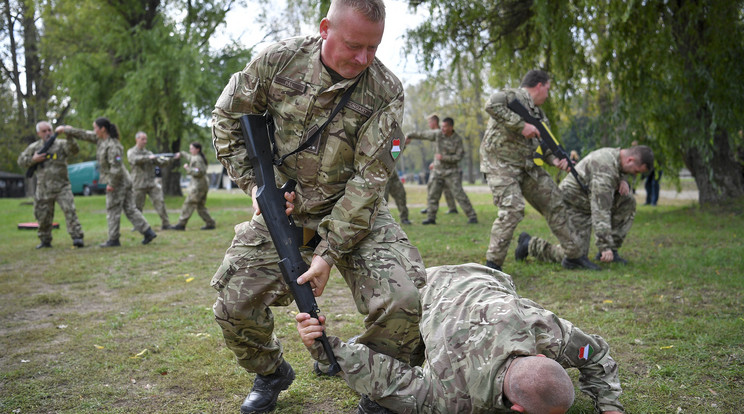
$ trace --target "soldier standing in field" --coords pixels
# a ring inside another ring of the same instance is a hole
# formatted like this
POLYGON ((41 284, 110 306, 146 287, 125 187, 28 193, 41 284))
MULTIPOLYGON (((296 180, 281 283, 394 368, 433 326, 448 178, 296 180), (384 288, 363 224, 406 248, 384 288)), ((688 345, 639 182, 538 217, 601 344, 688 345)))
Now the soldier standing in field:
MULTIPOLYGON (((621 393, 617 364, 609 354, 610 347, 602 337, 585 333, 577 327, 531 300, 519 296, 509 275, 477 264, 427 268, 427 284, 420 290, 423 311, 420 328, 425 344, 426 366, 414 367, 357 343, 344 343, 336 337, 327 337, 342 371, 339 375, 356 391, 376 399, 380 405, 398 413, 496 413, 517 412, 537 414, 566 412, 574 402, 574 385, 564 369, 576 367, 579 371, 579 389, 592 398, 597 411, 606 414, 619 414, 625 410, 618 400, 621 393)), ((296 315, 298 330, 303 342, 318 361, 326 360, 323 350, 315 340, 325 328, 318 321, 305 312, 296 315)))
POLYGON ((462 186, 462 176, 459 164, 465 153, 462 137, 454 129, 454 120, 448 117, 443 120, 441 130, 434 130, 410 133, 406 136, 406 140, 413 139, 431 140, 436 142, 435 166, 430 179, 431 187, 427 197, 427 219, 421 223, 425 225, 436 224, 436 216, 438 209, 439 200, 445 188, 449 189, 468 217, 468 224, 478 224, 477 215, 469 199, 462 186))
MULTIPOLYGON (((294 192, 284 195, 295 223, 313 237, 304 253, 310 269, 297 279, 300 284, 309 283, 317 297, 321 295, 334 265, 349 286, 358 310, 365 315, 365 330, 357 340, 375 350, 414 365, 421 363, 419 324, 421 309, 418 291, 426 279, 422 257, 392 216, 383 198, 385 187, 394 170, 403 137, 400 127, 403 111, 403 89, 399 79, 374 56, 384 33, 385 7, 382 0, 332 0, 327 16, 319 24, 319 34, 287 39, 266 47, 239 73, 234 74, 217 101, 212 120, 213 141, 217 157, 240 188, 253 197, 254 214, 251 220, 237 225, 235 237, 211 283, 219 292, 213 308, 227 345, 235 354, 239 365, 256 375, 252 390, 241 406, 241 413, 263 413, 274 409, 280 392, 289 387, 296 375, 283 356, 283 347, 274 334, 274 321, 271 306, 285 306, 293 302, 278 265, 279 259, 255 199, 256 185, 239 123, 242 114, 269 114, 275 125, 275 172, 280 183, 292 179, 298 182, 294 192)), ((360 403, 360 412, 375 412, 381 408, 364 395, 360 403)))
POLYGON ((136 230, 144 235, 142 244, 148 244, 157 236, 152 229, 145 218, 135 205, 131 178, 123 160, 123 147, 119 141, 117 127, 105 117, 99 117, 93 123, 93 132, 64 125, 56 127, 56 132, 65 134, 72 137, 97 144, 96 156, 100 170, 100 182, 106 183, 106 207, 108 227, 108 240, 99 247, 120 247, 120 218, 123 211, 136 230))
MULTIPOLYGON (((480 149, 481 167, 493 195, 493 202, 498 208, 498 215, 492 226, 489 246, 486 255, 486 265, 497 270, 502 269, 513 234, 520 221, 524 218, 525 200, 544 216, 552 232, 558 239, 566 255, 562 263, 567 268, 584 268, 599 271, 599 267, 582 254, 569 229, 562 198, 557 186, 550 175, 532 160, 540 144, 538 130, 506 106, 511 100, 518 99, 534 117, 548 123, 547 117, 540 107, 548 97, 551 81, 547 73, 541 70, 531 70, 525 75, 520 88, 498 91, 489 98, 485 108, 490 118, 480 149)), ((568 170, 567 160, 560 160, 544 148, 544 160, 563 170, 568 170)))
MULTIPOLYGON (((161 230, 167 230, 171 228, 164 200, 162 188, 156 180, 155 171, 155 166, 162 166, 172 163, 170 159, 156 157, 152 152, 146 149, 147 139, 146 132, 140 131, 135 134, 135 146, 129 149, 127 153, 127 158, 132 169, 132 178, 135 204, 138 210, 143 211, 146 197, 148 194, 155 210, 161 218, 161 230)), ((174 156, 174 159, 180 159, 180 152, 174 156)))
POLYGON ((67 168, 67 158, 78 153, 79 147, 74 138, 66 139, 57 138, 52 146, 44 153, 38 153, 52 136, 52 125, 48 122, 42 121, 36 124, 37 135, 40 139, 29 145, 20 155, 17 161, 20 166, 27 169, 37 165, 35 172, 37 181, 34 199, 34 214, 38 224, 38 236, 41 243, 35 248, 51 248, 54 211, 55 200, 65 215, 67 229, 75 247, 84 247, 84 234, 77 216, 67 168))
POLYGON ((206 224, 200 230, 212 230, 216 228, 216 221, 210 216, 206 206, 206 199, 209 188, 209 184, 207 176, 207 168, 208 164, 202 150, 202 145, 196 141, 190 144, 189 153, 183 152, 179 153, 179 157, 188 160, 183 166, 187 173, 191 178, 191 182, 189 186, 189 193, 182 207, 182 211, 177 224, 171 229, 183 231, 189 219, 195 210, 206 224))
POLYGON ((393 173, 386 186, 384 198, 387 200, 389 195, 393 197, 399 212, 400 223, 408 225, 412 224, 409 218, 409 211, 407 205, 406 194, 405 189, 396 169, 393 173))
MULTIPOLYGON (((449 188, 444 188, 443 193, 448 209, 447 214, 458 214, 456 201, 449 188)), ((439 117, 435 112, 426 117, 429 130, 440 130, 439 117)), ((432 179, 427 179, 427 195, 431 193, 432 183, 432 179)), ((436 162, 436 161, 430 163, 428 167, 430 171, 429 178, 433 174, 434 166, 436 162)), ((428 213, 428 209, 425 208, 420 211, 423 215, 428 213)))
MULTIPOLYGON (((589 196, 583 191, 572 174, 562 181, 560 186, 570 227, 583 254, 587 256, 590 244, 593 227, 598 251, 595 260, 625 264, 628 262, 618 254, 618 250, 622 245, 632 225, 636 209, 636 201, 630 189, 628 176, 650 171, 654 164, 654 155, 649 147, 641 145, 625 149, 615 148, 604 148, 593 151, 576 165, 576 169, 590 191, 589 196)), ((564 254, 562 246, 553 245, 543 239, 524 233, 520 235, 520 241, 515 254, 516 260, 523 260, 529 255, 546 262, 559 262, 564 254)))

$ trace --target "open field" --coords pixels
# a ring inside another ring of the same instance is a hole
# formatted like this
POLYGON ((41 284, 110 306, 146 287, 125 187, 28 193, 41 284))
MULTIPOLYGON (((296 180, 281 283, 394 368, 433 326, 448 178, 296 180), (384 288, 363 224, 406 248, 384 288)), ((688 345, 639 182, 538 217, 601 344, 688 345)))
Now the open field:
MULTIPOLYGON (((88 248, 73 249, 59 207, 54 215, 61 228, 54 231, 53 249, 36 250, 36 232, 16 230, 16 223, 34 221, 30 199, 0 199, 0 413, 236 413, 254 378, 240 369, 224 342, 210 310, 216 293, 208 284, 233 236, 233 225, 249 218, 250 200, 239 192, 212 191, 206 204, 217 223, 217 231, 198 231, 203 224, 195 214, 185 232, 161 232, 149 246, 140 245, 141 237, 123 217, 121 247, 112 250, 93 247, 107 239, 104 196, 75 197, 88 248)), ((640 182, 636 222, 621 252, 631 263, 627 266, 606 266, 603 272, 566 271, 556 264, 516 263, 510 255, 504 270, 512 275, 519 292, 576 324, 585 331, 602 335, 613 347, 612 355, 618 361, 624 394, 621 399, 629 413, 736 413, 744 402, 744 203, 710 211, 699 210, 695 199, 661 197, 658 208, 643 206, 640 182)), ((406 185, 413 225, 404 227, 429 266, 483 261, 491 224, 496 215, 489 192, 466 187, 479 216, 480 225, 466 225, 466 216, 439 214, 436 226, 422 226, 425 186, 406 185)), ((298 338, 293 321, 295 307, 275 308, 276 332, 285 345, 285 356, 298 374, 294 384, 280 396, 276 413, 355 413, 358 396, 339 379, 320 379, 311 374, 312 362, 298 338)), ((361 330, 362 323, 341 277, 336 274, 318 303, 329 320, 329 333, 346 339, 361 330)), ((554 240, 542 218, 532 208, 517 229, 554 240)), ((569 413, 592 413, 593 405, 582 395, 569 413)), ((172 222, 177 217, 183 198, 167 198, 172 222)), ((154 229, 159 229, 159 220, 148 201, 145 213, 154 229)))

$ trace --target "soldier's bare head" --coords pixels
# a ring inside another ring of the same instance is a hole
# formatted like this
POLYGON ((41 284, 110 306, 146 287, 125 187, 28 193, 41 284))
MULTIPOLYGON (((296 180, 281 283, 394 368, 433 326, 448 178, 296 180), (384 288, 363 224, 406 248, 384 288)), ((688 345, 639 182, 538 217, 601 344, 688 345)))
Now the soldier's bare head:
POLYGON ((439 127, 439 116, 435 113, 433 113, 426 117, 429 129, 438 129, 439 127))
POLYGON ((654 164, 654 155, 652 150, 650 147, 643 145, 636 145, 628 149, 629 153, 637 159, 640 164, 646 166, 647 171, 652 171, 654 164))
POLYGON ((385 7, 382 0, 333 0, 327 15, 320 23, 319 31, 323 42, 321 48, 321 59, 325 65, 346 79, 351 79, 357 76, 373 63, 377 49, 381 41, 384 30, 385 16, 385 7))
POLYGON ((46 121, 41 121, 36 124, 36 129, 37 135, 41 138, 45 140, 50 137, 51 137, 52 133, 52 127, 50 123, 46 121))
POLYGON ((546 71, 534 69, 536 70, 530 70, 524 77, 522 81, 521 86, 528 91, 536 105, 539 106, 543 104, 548 97, 551 84, 550 77, 546 71))
POLYGON ((441 129, 443 133, 447 136, 451 136, 454 131, 454 121, 451 117, 447 117, 443 119, 441 129))
POLYGON ((575 397, 573 383, 563 367, 554 360, 539 355, 535 356, 516 357, 508 369, 504 379, 503 391, 508 400, 512 402, 512 410, 528 414, 538 414, 542 413, 555 414, 563 414, 572 406, 575 397))
POLYGON ((140 131, 135 134, 135 136, 136 146, 140 149, 146 148, 145 147, 147 143, 147 136, 145 132, 141 131, 140 131))

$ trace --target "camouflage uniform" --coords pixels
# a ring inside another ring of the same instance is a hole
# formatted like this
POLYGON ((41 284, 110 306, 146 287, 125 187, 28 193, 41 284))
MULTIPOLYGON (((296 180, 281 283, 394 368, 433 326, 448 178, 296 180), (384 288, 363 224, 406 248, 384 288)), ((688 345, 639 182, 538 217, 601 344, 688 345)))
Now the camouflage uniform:
POLYGON ((191 182, 189 186, 189 193, 183 204, 182 211, 178 221, 177 225, 185 227, 195 209, 205 223, 206 227, 214 227, 216 223, 209 214, 205 204, 206 204, 207 193, 209 189, 209 184, 207 176, 207 165, 201 155, 195 155, 182 151, 181 158, 187 160, 188 164, 187 170, 187 174, 191 176, 191 182))
POLYGON ((455 132, 449 137, 439 130, 431 130, 420 132, 414 132, 407 135, 412 139, 418 139, 436 141, 436 152, 442 155, 442 159, 436 161, 429 181, 431 185, 427 197, 427 217, 431 220, 435 220, 442 192, 446 188, 451 190, 453 195, 462 208, 469 219, 477 219, 477 215, 469 199, 462 186, 462 178, 459 163, 465 155, 464 147, 462 138, 455 132))
MULTIPOLYGON (((590 191, 590 197, 585 194, 574 177, 570 175, 560 183, 560 188, 566 208, 566 213, 573 233, 582 253, 586 255, 589 251, 592 227, 594 229, 596 244, 600 252, 606 249, 616 250, 620 248, 632 225, 636 209, 636 202, 632 193, 625 196, 619 194, 618 189, 621 181, 628 181, 629 177, 622 172, 619 148, 602 148, 592 152, 579 162, 576 166, 577 171, 590 191)), ((561 248, 534 236, 529 243, 529 254, 542 261, 560 262, 561 248)))
MULTIPOLYGON (((444 196, 446 203, 448 207, 448 211, 453 212, 457 212, 457 206, 456 201, 449 187, 445 187, 442 192, 444 196)), ((432 187, 435 180, 431 179, 435 176, 434 170, 432 170, 429 176, 429 180, 427 182, 427 194, 432 194, 432 187)), ((438 160, 434 160, 434 166, 440 162, 438 160)), ((438 205, 440 200, 437 200, 437 205, 438 205)))
MULTIPOLYGON (((579 388, 593 399, 596 411, 624 410, 618 399, 621 393, 617 364, 609 354, 609 345, 601 336, 587 334, 567 320, 560 318, 531 300, 518 296, 510 275, 476 264, 428 268, 427 284, 421 291, 423 310, 420 328, 425 341, 427 364, 423 367, 413 367, 361 345, 343 343, 336 337, 329 337, 344 378, 353 389, 397 413, 513 413, 504 403, 503 384, 506 371, 516 357, 542 354, 556 361, 565 368, 579 368, 579 388), (582 348, 589 352, 585 355, 580 354, 582 348)), ((313 356, 322 360, 322 349, 316 341, 312 349, 313 356)))
MULTIPOLYGON (((241 72, 234 74, 217 102, 213 115, 213 140, 217 156, 238 186, 248 194, 255 185, 253 170, 248 162, 238 119, 243 113, 261 114, 268 110, 276 125, 276 150, 281 156, 292 152, 326 120, 344 92, 359 79, 348 103, 323 131, 316 145, 285 159, 282 165, 275 167, 278 184, 294 178, 297 182, 293 216, 296 223, 309 231, 316 231, 321 240, 312 252, 339 270, 350 288, 359 312, 365 315, 366 330, 358 340, 378 351, 408 362, 419 344, 420 299, 417 290, 425 281, 425 270, 421 256, 391 215, 383 198, 385 187, 393 172, 402 141, 399 125, 403 109, 403 90, 399 80, 377 59, 355 79, 334 80, 320 60, 321 37, 310 36, 285 40, 268 47, 241 72)), ((282 347, 273 333, 273 317, 269 305, 288 305, 291 299, 277 264, 278 258, 261 215, 235 227, 236 235, 212 281, 219 292, 213 311, 229 346, 237 356, 239 364, 249 371, 264 375, 272 373, 282 361, 282 347)))
POLYGON ((388 195, 392 195, 393 199, 394 199, 399 212, 399 217, 401 222, 408 220, 409 216, 409 211, 407 207, 406 193, 403 184, 398 175, 396 170, 394 170, 392 175, 387 184, 385 190, 384 199, 388 200, 388 195))
POLYGON ((100 177, 99 181, 113 187, 113 191, 106 191, 106 205, 108 228, 108 236, 110 241, 118 240, 120 236, 120 217, 123 210, 127 218, 140 233, 144 234, 150 227, 147 221, 135 205, 131 178, 123 160, 123 147, 117 138, 98 139, 94 132, 71 127, 67 127, 66 135, 97 144, 96 156, 100 170, 100 177))
MULTIPOLYGON (((519 223, 524 217, 525 199, 545 218, 552 232, 558 239, 568 258, 580 258, 580 252, 568 228, 564 205, 559 191, 551 176, 542 168, 534 163, 533 156, 540 143, 538 138, 526 139, 521 133, 525 123, 521 118, 507 107, 507 103, 515 98, 522 102, 532 115, 548 123, 545 113, 535 104, 527 91, 520 88, 501 91, 492 95, 486 105, 485 109, 491 117, 480 148, 481 170, 485 175, 493 196, 494 203, 498 208, 498 215, 492 226, 490 242, 486 255, 486 259, 499 265, 503 265, 514 231, 519 223)), ((545 162, 550 164, 555 157, 547 150, 543 148, 545 162)))
POLYGON ((149 159, 154 154, 145 148, 140 149, 136 145, 128 150, 127 157, 132 170, 131 175, 132 175, 134 198, 135 204, 138 210, 143 211, 146 196, 149 195, 154 208, 160 217, 162 228, 168 228, 170 224, 164 201, 163 192, 160 184, 156 182, 155 170, 155 166, 163 166, 172 162, 172 160, 161 158, 149 159))
MULTIPOLYGON (((84 239, 84 234, 77 216, 67 168, 67 158, 78 153, 79 147, 74 138, 66 139, 57 138, 47 153, 47 159, 43 164, 38 166, 35 172, 37 182, 34 200, 34 215, 39 225, 37 234, 42 243, 50 244, 52 240, 52 231, 54 212, 54 203, 57 202, 65 215, 67 230, 72 239, 84 239)), ((44 141, 40 139, 27 147, 19 156, 17 162, 22 168, 27 169, 34 164, 32 160, 33 155, 43 147, 44 141)))

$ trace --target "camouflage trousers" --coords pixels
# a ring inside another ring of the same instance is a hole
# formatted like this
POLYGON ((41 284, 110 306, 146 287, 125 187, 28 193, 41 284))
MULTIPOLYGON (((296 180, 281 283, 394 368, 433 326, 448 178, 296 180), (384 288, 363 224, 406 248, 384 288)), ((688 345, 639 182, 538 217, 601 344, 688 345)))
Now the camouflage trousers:
MULTIPOLYGON (((636 201, 632 194, 623 196, 616 194, 610 214, 611 220, 611 242, 598 239, 596 241, 599 251, 607 248, 620 249, 633 223, 636 209, 636 201)), ((583 255, 588 255, 592 228, 592 220, 591 211, 567 204, 566 212, 574 238, 583 255)), ((560 245, 553 245, 544 239, 532 237, 529 244, 528 254, 540 261, 549 262, 560 262, 564 256, 560 245)))
POLYGON ((46 194, 43 196, 37 196, 34 201, 34 215, 39 225, 37 234, 40 240, 45 243, 51 243, 52 239, 52 232, 54 213, 55 201, 58 203, 65 216, 67 231, 72 239, 84 239, 84 234, 82 228, 76 213, 76 208, 74 202, 74 197, 71 191, 70 184, 66 184, 57 194, 46 194))
POLYGON ((574 258, 581 256, 580 251, 569 228, 566 210, 560 191, 548 173, 541 168, 535 168, 529 173, 521 169, 516 170, 506 168, 502 171, 486 173, 487 181, 492 192, 494 205, 498 206, 498 215, 492 226, 489 246, 486 255, 487 260, 492 261, 499 265, 503 265, 515 230, 520 221, 524 218, 525 199, 545 218, 552 232, 559 241, 567 257, 574 258))
POLYGON ((207 192, 194 191, 192 190, 187 197, 184 202, 180 216, 177 224, 185 227, 192 214, 196 210, 201 219, 205 222, 206 226, 215 226, 216 224, 214 219, 209 214, 206 205, 207 192))
POLYGON ((143 234, 150 226, 141 212, 137 208, 134 201, 134 196, 131 183, 119 187, 115 187, 113 191, 106 193, 106 204, 108 228, 109 240, 118 240, 120 236, 120 218, 123 211, 136 230, 143 234))
MULTIPOLYGON (((448 209, 448 211, 457 211, 457 204, 455 199, 450 188, 447 187, 442 190, 448 209)), ((432 194, 432 186, 434 181, 433 179, 436 173, 432 172, 429 180, 427 183, 427 194, 432 194)), ((437 200, 437 205, 438 205, 440 200, 437 200)))
MULTIPOLYGON (((369 235, 357 244, 353 252, 345 256, 335 264, 349 287, 358 311, 365 316, 365 330, 359 338, 358 342, 405 362, 421 360, 423 352, 418 325, 422 314, 418 289, 426 283, 426 274, 422 258, 384 205, 379 211, 369 235)), ((213 310, 216 320, 222 329, 227 346, 235 353, 239 365, 248 371, 264 375, 274 372, 283 359, 283 347, 274 333, 274 317, 270 306, 287 306, 293 301, 277 264, 279 259, 262 216, 254 216, 251 221, 238 224, 235 228, 236 234, 210 284, 219 291, 213 310)), ((312 253, 309 249, 303 252, 307 262, 311 259, 312 253)))
POLYGON ((157 184, 148 187, 136 188, 134 190, 134 196, 135 204, 138 210, 143 211, 146 197, 148 194, 155 210, 161 218, 161 223, 162 227, 168 227, 170 224, 164 201, 163 192, 161 186, 157 184))
POLYGON ((399 212, 399 217, 401 221, 409 219, 409 211, 407 207, 407 202, 405 189, 396 171, 391 176, 386 186, 384 198, 388 200, 390 194, 395 201, 396 206, 399 212))
POLYGON ((469 199, 462 186, 461 173, 456 170, 442 172, 436 172, 431 175, 429 191, 427 197, 427 215, 428 219, 435 220, 439 205, 439 201, 444 190, 449 189, 457 202, 461 207, 469 219, 476 219, 477 215, 469 199))

